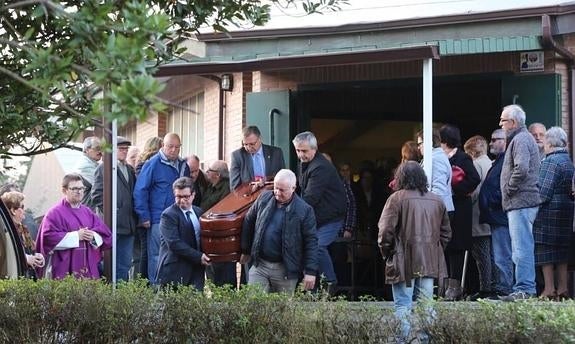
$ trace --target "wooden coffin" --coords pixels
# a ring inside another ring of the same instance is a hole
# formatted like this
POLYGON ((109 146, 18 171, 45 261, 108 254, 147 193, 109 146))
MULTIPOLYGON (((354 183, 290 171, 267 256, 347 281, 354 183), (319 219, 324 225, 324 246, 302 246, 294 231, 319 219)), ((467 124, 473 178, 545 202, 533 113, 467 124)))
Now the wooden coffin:
POLYGON ((232 262, 239 261, 241 253, 241 230, 244 217, 251 206, 263 190, 272 188, 272 184, 266 184, 266 187, 262 187, 254 191, 249 183, 240 186, 211 208, 204 212, 200 218, 201 230, 201 243, 203 252, 207 254, 212 260, 212 262, 232 262))

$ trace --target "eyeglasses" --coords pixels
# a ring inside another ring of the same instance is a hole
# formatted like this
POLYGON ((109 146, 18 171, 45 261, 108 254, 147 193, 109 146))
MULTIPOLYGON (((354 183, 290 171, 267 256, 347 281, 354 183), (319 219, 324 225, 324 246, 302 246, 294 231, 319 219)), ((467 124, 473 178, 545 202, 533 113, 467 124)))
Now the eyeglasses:
POLYGON ((192 195, 190 194, 186 195, 176 195, 175 198, 178 199, 184 199, 186 200, 192 197, 192 195))
POLYGON ((165 146, 167 147, 165 148, 170 149, 179 149, 181 148, 181 144, 176 145, 172 144, 169 144, 165 146))
POLYGON ((499 140, 504 140, 504 138, 491 138, 491 142, 495 142, 499 140))
POLYGON ((512 120, 510 119, 500 118, 500 122, 506 122, 512 120))
POLYGON ((128 146, 118 146, 118 148, 117 146, 118 150, 127 150, 125 151, 129 150, 129 147, 128 146))
POLYGON ((81 192, 85 191, 85 187, 71 187, 67 188, 67 189, 73 192, 81 192))
POLYGON ((207 172, 218 173, 219 173, 219 171, 211 169, 208 169, 207 172))

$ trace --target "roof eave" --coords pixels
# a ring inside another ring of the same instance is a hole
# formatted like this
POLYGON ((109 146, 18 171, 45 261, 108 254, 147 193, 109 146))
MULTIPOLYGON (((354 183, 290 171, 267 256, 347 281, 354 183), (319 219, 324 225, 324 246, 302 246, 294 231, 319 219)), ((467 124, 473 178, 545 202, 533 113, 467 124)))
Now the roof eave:
POLYGON ((379 63, 409 61, 428 59, 429 58, 436 59, 440 58, 439 50, 437 46, 433 45, 426 45, 422 46, 409 47, 394 49, 386 49, 344 53, 332 53, 308 55, 278 57, 232 62, 215 62, 170 64, 159 67, 159 71, 154 75, 158 77, 184 75, 239 72, 273 70, 313 67, 357 64, 368 63, 379 63))
POLYGON ((287 37, 309 36, 320 35, 331 35, 341 33, 346 33, 403 29, 417 27, 423 27, 469 23, 517 19, 541 16, 545 14, 553 16, 575 13, 575 4, 551 6, 476 13, 400 20, 384 22, 356 24, 351 24, 334 27, 307 27, 279 29, 241 31, 222 33, 214 33, 196 34, 197 39, 204 42, 257 39, 287 37))

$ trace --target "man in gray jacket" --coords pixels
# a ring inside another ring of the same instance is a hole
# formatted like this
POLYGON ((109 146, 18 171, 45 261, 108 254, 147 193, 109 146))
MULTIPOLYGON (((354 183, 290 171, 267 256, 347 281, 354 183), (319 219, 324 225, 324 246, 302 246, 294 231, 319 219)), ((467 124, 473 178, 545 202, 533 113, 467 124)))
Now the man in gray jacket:
POLYGON ((507 212, 511 240, 512 258, 515 268, 515 283, 511 294, 502 298, 505 302, 530 298, 536 295, 534 255, 533 223, 537 214, 540 201, 538 185, 538 180, 540 164, 539 149, 533 137, 528 131, 525 124, 526 116, 522 108, 517 105, 508 105, 502 111, 499 125, 505 130, 507 137, 507 149, 505 155, 500 179, 503 210, 507 212))

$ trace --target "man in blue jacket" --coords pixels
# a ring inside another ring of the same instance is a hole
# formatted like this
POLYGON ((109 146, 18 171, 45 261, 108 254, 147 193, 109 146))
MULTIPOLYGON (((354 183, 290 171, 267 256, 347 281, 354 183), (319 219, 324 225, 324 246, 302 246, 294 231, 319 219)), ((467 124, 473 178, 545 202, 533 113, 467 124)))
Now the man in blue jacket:
POLYGON ((145 163, 137 179, 134 191, 134 203, 136 212, 139 218, 140 226, 149 229, 147 242, 148 256, 148 274, 151 285, 156 284, 155 276, 158 265, 158 259, 160 244, 160 218, 163 211, 173 204, 172 185, 177 178, 190 176, 190 170, 185 160, 179 157, 181 145, 180 137, 174 133, 168 133, 164 138, 162 147, 159 152, 145 163))
POLYGON ((493 257, 496 268, 495 279, 495 291, 501 295, 507 295, 512 292, 513 282, 513 267, 511 245, 511 240, 509 232, 507 215, 502 208, 502 198, 500 184, 500 176, 504 160, 506 143, 506 135, 504 129, 497 129, 491 134, 490 149, 490 153, 495 156, 492 166, 489 170, 480 190, 479 196, 480 218, 480 223, 486 223, 490 225, 493 257))
POLYGON ((318 242, 313 209, 295 193, 296 183, 296 175, 291 171, 283 168, 275 175, 273 192, 267 191, 261 194, 245 216, 243 224, 241 242, 242 254, 240 260, 241 264, 246 264, 251 259, 252 265, 249 271, 249 285, 261 285, 266 292, 278 292, 293 293, 296 287, 298 279, 303 275, 303 287, 307 290, 312 289, 315 284, 318 265, 318 242))

